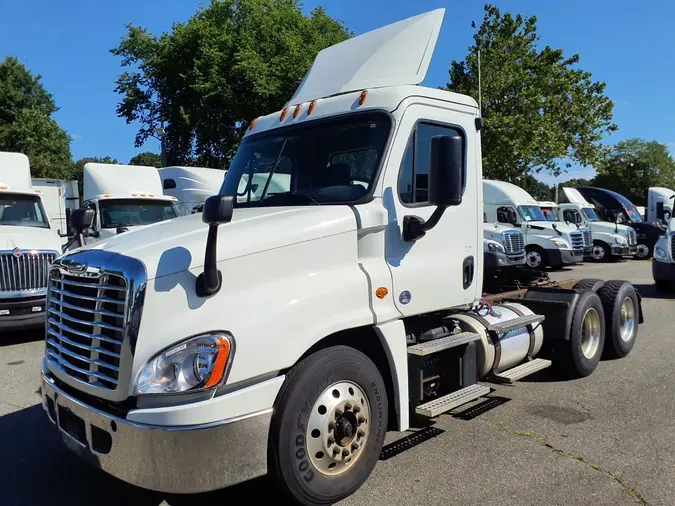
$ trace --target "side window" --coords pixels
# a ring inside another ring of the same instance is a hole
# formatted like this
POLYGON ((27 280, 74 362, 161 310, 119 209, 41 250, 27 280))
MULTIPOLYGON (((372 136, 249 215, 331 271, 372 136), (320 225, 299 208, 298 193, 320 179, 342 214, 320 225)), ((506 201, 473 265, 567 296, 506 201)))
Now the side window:
POLYGON ((409 141, 399 173, 398 189, 401 202, 408 204, 424 204, 428 202, 428 178, 430 159, 431 139, 439 135, 448 136, 459 136, 463 137, 461 132, 455 128, 425 123, 419 123, 409 141))
POLYGON ((576 218, 575 214, 576 214, 574 210, 564 210, 563 213, 563 220, 571 223, 576 223, 576 218))
POLYGON ((497 210, 497 218, 498 222, 503 223, 509 223, 508 218, 508 212, 509 208, 507 207, 499 207, 497 210))

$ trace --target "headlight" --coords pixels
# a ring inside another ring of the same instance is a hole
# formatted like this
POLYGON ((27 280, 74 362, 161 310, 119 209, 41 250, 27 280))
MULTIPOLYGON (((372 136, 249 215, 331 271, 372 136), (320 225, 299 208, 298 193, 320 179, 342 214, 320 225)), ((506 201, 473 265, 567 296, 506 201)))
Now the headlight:
POLYGON ((488 250, 491 252, 505 253, 505 249, 504 248, 501 244, 494 242, 489 242, 488 245, 488 250))
POLYGON ((654 250, 654 257, 656 260, 663 261, 667 261, 668 259, 666 251, 661 248, 662 247, 656 246, 654 250))
POLYGON ((179 393, 189 391, 196 391, 208 389, 222 385, 226 379, 234 349, 234 341, 231 335, 227 333, 212 333, 191 338, 164 351, 157 355, 145 365, 138 377, 135 388, 135 393, 139 395, 146 394, 179 393))
POLYGON ((627 244, 627 240, 624 237, 620 236, 615 236, 615 238, 614 239, 617 244, 625 245, 627 244))
POLYGON ((559 247, 557 248, 567 249, 570 247, 564 241, 557 239, 551 239, 551 240, 555 246, 559 247))

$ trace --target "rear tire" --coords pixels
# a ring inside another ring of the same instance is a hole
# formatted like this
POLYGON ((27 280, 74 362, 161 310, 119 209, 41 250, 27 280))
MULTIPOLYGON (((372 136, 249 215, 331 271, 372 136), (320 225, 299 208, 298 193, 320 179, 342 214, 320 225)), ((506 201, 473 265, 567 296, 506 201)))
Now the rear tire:
POLYGON ((597 293, 591 290, 587 290, 582 292, 576 305, 574 311, 569 340, 561 341, 555 345, 555 361, 558 368, 565 372, 567 376, 574 378, 586 377, 593 373, 599 362, 603 351, 605 336, 605 317, 601 300, 597 293))
POLYGON ((633 286, 627 281, 612 280, 607 282, 598 292, 605 312, 606 337, 605 344, 605 356, 609 358, 622 358, 628 355, 633 347, 638 334, 639 308, 639 302, 637 294, 633 286))
POLYGON ((270 475, 289 499, 298 504, 312 506, 333 504, 353 494, 367 479, 377 462, 384 442, 388 413, 388 404, 385 384, 377 367, 365 354, 346 346, 335 346, 314 353, 295 366, 288 374, 275 403, 274 414, 270 428, 268 464, 270 475))
POLYGON ((602 280, 589 278, 591 279, 583 279, 577 283, 574 287, 575 290, 581 292, 581 291, 590 290, 597 291, 606 283, 602 280))

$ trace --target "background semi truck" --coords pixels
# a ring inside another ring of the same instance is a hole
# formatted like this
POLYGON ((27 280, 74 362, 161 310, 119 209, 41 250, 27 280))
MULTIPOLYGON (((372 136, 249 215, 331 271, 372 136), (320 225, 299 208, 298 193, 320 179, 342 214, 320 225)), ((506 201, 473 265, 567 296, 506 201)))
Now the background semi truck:
POLYGON ((40 192, 43 206, 49 219, 50 227, 56 231, 62 238, 62 242, 65 243, 69 232, 67 224, 69 211, 79 208, 81 204, 79 194, 78 182, 74 180, 66 180, 43 178, 32 178, 32 187, 40 192))
POLYGON ((589 230, 579 230, 576 225, 571 226, 561 222, 552 222, 547 219, 536 200, 523 189, 511 183, 501 181, 486 180, 482 182, 483 189, 484 211, 488 222, 496 222, 512 229, 521 230, 525 240, 526 257, 527 265, 532 268, 543 268, 548 266, 556 268, 582 261, 586 250, 590 248, 592 241, 589 230))
POLYGON ((473 98, 417 85, 424 79, 445 12, 440 9, 356 37, 322 51, 286 108, 253 121, 230 166, 220 194, 207 199, 202 214, 156 223, 60 257, 52 268, 42 388, 43 408, 69 448, 117 478, 151 489, 186 493, 217 489, 269 473, 282 492, 281 503, 331 504, 357 491, 378 461, 387 429, 407 430, 416 418, 429 419, 491 393, 488 381, 510 383, 553 364, 564 374, 575 377, 591 375, 602 355, 625 357, 635 343, 641 318, 640 300, 630 283, 587 280, 567 285, 523 290, 505 300, 483 300, 483 229, 480 112, 473 98), (289 187, 266 192, 278 170, 289 187), (267 181, 253 190, 254 175, 267 174, 267 181))
POLYGON ((32 188, 29 161, 27 156, 20 153, 0 152, 0 331, 43 326, 47 285, 48 270, 51 263, 61 251, 61 239, 50 223, 42 202, 40 191, 32 188))
POLYGON ((147 166, 136 166, 94 163, 87 163, 84 168, 83 187, 84 200, 82 208, 94 210, 94 221, 88 235, 88 242, 96 242, 133 229, 177 217, 178 211, 175 205, 177 201, 176 197, 163 194, 161 179, 156 168, 147 166))
POLYGON ((218 193, 222 184, 226 171, 218 169, 197 167, 180 167, 176 166, 157 169, 160 175, 164 195, 176 197, 181 215, 192 214, 196 212, 200 212, 207 198, 218 193))

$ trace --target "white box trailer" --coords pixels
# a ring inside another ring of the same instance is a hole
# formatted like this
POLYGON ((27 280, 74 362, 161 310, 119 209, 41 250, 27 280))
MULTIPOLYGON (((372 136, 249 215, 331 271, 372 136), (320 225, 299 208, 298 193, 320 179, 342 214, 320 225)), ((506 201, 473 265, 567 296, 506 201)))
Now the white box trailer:
POLYGON ((492 393, 491 384, 510 383, 553 364, 568 376, 583 377, 594 372, 602 354, 625 357, 636 342, 641 315, 640 298, 630 282, 589 280, 524 290, 483 301, 484 231, 480 109, 471 97, 416 85, 424 79, 445 11, 440 9, 355 37, 321 52, 287 107, 252 121, 218 195, 206 200, 203 213, 151 225, 136 233, 121 234, 93 248, 76 250, 60 258, 52 271, 52 293, 69 291, 68 305, 53 304, 54 320, 48 323, 41 389, 44 411, 73 451, 119 479, 158 491, 190 493, 221 488, 269 473, 280 490, 279 503, 334 504, 357 490, 365 482, 379 459, 387 429, 408 430, 412 417, 431 418, 492 393), (78 349, 68 348, 71 333, 65 320, 78 307, 78 349), (287 188, 266 192, 278 172, 288 175, 287 188))
POLYGON ((57 231, 60 235, 64 236, 68 234, 67 220, 68 210, 73 210, 79 208, 81 204, 79 194, 78 182, 73 180, 49 179, 45 178, 32 178, 32 188, 40 191, 42 198, 43 205, 48 216, 51 227, 57 231))

